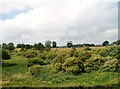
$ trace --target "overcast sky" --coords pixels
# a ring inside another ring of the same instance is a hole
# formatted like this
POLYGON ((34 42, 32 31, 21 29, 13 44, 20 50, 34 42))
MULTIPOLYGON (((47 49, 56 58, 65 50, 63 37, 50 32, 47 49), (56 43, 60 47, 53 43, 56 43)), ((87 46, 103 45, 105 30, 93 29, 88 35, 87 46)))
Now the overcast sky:
POLYGON ((118 5, 117 1, 120 1, 118 0, 0 0, 0 34, 2 38, 2 42, 7 42, 22 43, 28 43, 33 44, 38 42, 42 42, 43 43, 43 45, 46 40, 56 41, 59 45, 66 45, 67 40, 68 41, 73 41, 73 43, 89 43, 100 44, 104 41, 107 40, 110 42, 114 41, 118 39, 118 5))

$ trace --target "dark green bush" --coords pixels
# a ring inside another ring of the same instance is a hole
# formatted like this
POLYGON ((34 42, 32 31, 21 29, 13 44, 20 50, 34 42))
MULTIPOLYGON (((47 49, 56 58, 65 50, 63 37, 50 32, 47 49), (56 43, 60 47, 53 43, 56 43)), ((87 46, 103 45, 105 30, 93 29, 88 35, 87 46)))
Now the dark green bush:
POLYGON ((29 66, 29 71, 31 74, 32 75, 38 74, 40 71, 42 67, 39 65, 34 65, 30 67, 29 66))
POLYGON ((33 59, 29 59, 28 62, 28 67, 29 67, 36 64, 39 65, 45 65, 50 63, 46 60, 45 60, 38 58, 31 58, 33 59))
POLYGON ((0 53, 2 53, 2 59, 4 60, 11 59, 11 57, 9 53, 5 50, 1 50, 3 51, 1 52, 0 53))

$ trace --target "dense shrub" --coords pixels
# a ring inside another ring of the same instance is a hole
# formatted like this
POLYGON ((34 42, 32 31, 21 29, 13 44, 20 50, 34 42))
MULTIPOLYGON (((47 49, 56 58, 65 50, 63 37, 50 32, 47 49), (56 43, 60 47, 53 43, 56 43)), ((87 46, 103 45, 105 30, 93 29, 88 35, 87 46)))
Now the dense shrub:
POLYGON ((85 47, 84 50, 87 51, 92 49, 88 47, 85 47))
POLYGON ((84 67, 83 62, 79 59, 75 57, 69 57, 71 58, 67 58, 65 62, 63 63, 62 68, 63 70, 64 68, 65 72, 73 74, 78 74, 84 71, 84 67))
POLYGON ((107 61, 100 67, 99 71, 102 72, 109 72, 107 71, 112 72, 117 72, 118 70, 118 60, 116 59, 112 59, 107 61))
POLYGON ((98 71, 101 65, 105 64, 103 63, 107 61, 107 58, 102 57, 98 55, 95 55, 93 56, 88 60, 84 63, 85 71, 86 72, 98 71))
POLYGON ((1 50, 3 51, 1 52, 0 53, 2 53, 2 58, 3 60, 10 59, 11 59, 11 57, 9 53, 5 50, 1 50))
POLYGON ((69 56, 72 57, 78 57, 78 53, 75 47, 72 47, 69 53, 69 56))
POLYGON ((62 71, 62 63, 55 63, 53 67, 54 68, 54 72, 57 72, 62 71))
POLYGON ((89 52, 85 52, 87 51, 83 52, 79 52, 79 59, 81 59, 81 61, 85 62, 87 60, 91 57, 91 53, 89 52))
POLYGON ((27 50, 24 55, 26 58, 32 58, 37 56, 37 52, 34 51, 36 50, 27 50))
POLYGON ((114 58, 120 59, 118 54, 120 53, 119 51, 120 47, 110 46, 112 47, 107 47, 103 49, 102 48, 99 52, 99 54, 104 57, 110 56, 114 58))
POLYGON ((48 59, 47 58, 47 56, 49 52, 42 52, 44 53, 40 53, 38 57, 39 57, 44 60, 48 59))
POLYGON ((53 60, 53 64, 58 63, 64 63, 66 59, 66 58, 70 57, 66 54, 68 53, 63 52, 62 53, 58 53, 60 54, 56 56, 53 60))
POLYGON ((49 53, 46 58, 46 59, 51 60, 52 60, 58 55, 56 53, 50 52, 49 53))
POLYGON ((42 67, 39 65, 34 65, 30 67, 29 68, 29 72, 32 74, 30 75, 34 75, 38 73, 39 73, 42 67))
POLYGON ((39 65, 45 65, 50 63, 46 60, 45 60, 38 58, 31 58, 33 59, 29 59, 28 62, 28 67, 29 67, 36 64, 39 65))

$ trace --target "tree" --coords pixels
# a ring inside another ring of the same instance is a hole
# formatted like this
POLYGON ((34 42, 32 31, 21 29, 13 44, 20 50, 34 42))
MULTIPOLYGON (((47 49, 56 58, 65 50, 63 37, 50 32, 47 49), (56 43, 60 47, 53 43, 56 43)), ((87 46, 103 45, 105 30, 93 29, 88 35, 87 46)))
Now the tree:
POLYGON ((7 44, 6 43, 2 43, 2 47, 3 49, 7 49, 7 44))
POLYGON ((108 41, 104 41, 102 44, 102 46, 106 46, 110 44, 109 43, 108 41))
POLYGON ((72 41, 68 41, 70 42, 67 42, 67 46, 68 48, 73 47, 73 45, 72 41))
POLYGON ((36 44, 38 43, 34 44, 34 48, 37 50, 43 50, 44 49, 44 45, 41 43, 36 44))
POLYGON ((57 47, 57 44, 54 40, 52 43, 52 47, 55 48, 57 47))
POLYGON ((21 48, 22 46, 22 44, 17 44, 16 48, 21 48))
POLYGON ((26 51, 28 48, 29 50, 31 46, 28 44, 26 44, 25 47, 26 51))
POLYGON ((120 45, 120 40, 116 40, 118 41, 115 41, 111 44, 114 45, 120 45))
POLYGON ((8 42, 7 49, 10 50, 14 50, 15 48, 14 44, 11 42, 9 44, 8 42))
POLYGON ((46 51, 50 51, 51 47, 51 41, 49 40, 48 39, 45 43, 45 45, 46 51))

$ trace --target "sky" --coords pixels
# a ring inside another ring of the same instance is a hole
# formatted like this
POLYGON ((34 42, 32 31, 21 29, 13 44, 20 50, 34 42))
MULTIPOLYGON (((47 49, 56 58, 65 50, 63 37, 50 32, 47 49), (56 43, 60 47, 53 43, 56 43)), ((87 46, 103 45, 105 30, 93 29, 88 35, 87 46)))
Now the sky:
POLYGON ((3 42, 7 43, 12 42, 16 44, 21 43, 27 43, 32 44, 40 42, 44 44, 46 40, 55 41, 56 41, 58 45, 66 45, 67 41, 72 41, 74 44, 87 43, 102 44, 103 41, 107 40, 110 42, 112 42, 118 39, 118 1, 120 0, 0 0, 0 28, 1 42, 3 42))

